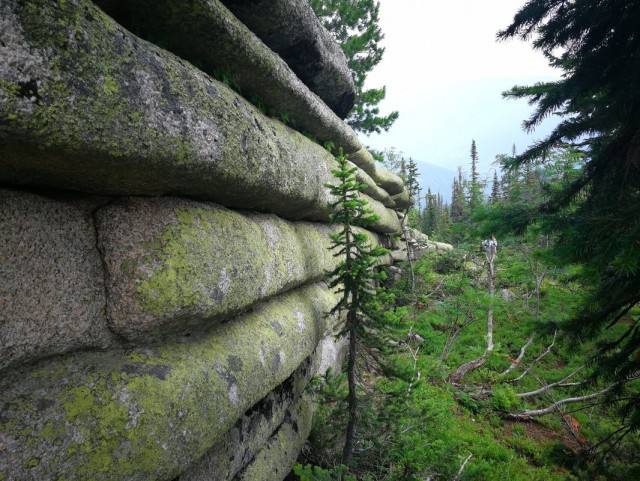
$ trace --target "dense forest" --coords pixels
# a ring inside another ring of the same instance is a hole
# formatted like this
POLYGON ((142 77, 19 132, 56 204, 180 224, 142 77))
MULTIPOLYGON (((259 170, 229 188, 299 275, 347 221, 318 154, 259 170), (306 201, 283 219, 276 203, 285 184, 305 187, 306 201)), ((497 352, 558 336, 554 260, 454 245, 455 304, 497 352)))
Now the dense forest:
MULTIPOLYGON (((402 176, 417 202, 405 213, 407 224, 434 239, 454 244, 457 249, 410 258, 401 273, 374 274, 376 252, 366 249, 348 229, 369 218, 365 207, 357 202, 358 185, 344 168, 337 174, 343 198, 334 205, 334 222, 343 226, 343 236, 333 242, 356 259, 332 273, 331 284, 342 288, 351 348, 346 373, 317 380, 318 413, 312 435, 294 472, 300 480, 467 480, 508 479, 513 480, 634 479, 640 475, 640 243, 640 102, 634 86, 640 84, 640 39, 637 34, 640 2, 608 0, 599 2, 530 0, 518 11, 510 25, 496 35, 499 41, 513 37, 531 41, 563 75, 559 81, 514 87, 503 96, 528 99, 535 111, 523 125, 530 131, 551 114, 561 119, 549 136, 520 153, 514 150, 498 157, 490 187, 479 180, 477 143, 471 141, 469 165, 460 166, 452 185, 451 204, 445 204, 440 193, 417 191, 415 163, 396 154, 378 159, 402 176), (372 279, 384 278, 374 290, 372 279)), ((383 53, 375 46, 382 36, 376 26, 378 2, 317 1, 313 6, 353 59, 373 58, 372 62, 356 65, 363 78, 383 53), (364 22, 338 25, 335 20, 348 11, 364 22)), ((372 123, 379 111, 364 109, 350 120, 357 127, 357 116, 368 114, 372 123)))

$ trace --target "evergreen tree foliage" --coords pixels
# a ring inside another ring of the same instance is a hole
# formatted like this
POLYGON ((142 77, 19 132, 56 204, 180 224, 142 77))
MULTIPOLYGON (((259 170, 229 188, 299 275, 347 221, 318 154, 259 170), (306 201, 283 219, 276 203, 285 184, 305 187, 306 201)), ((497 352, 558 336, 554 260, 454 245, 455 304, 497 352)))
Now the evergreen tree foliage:
POLYGON ((385 87, 377 89, 365 89, 364 85, 367 75, 381 60, 385 49, 379 46, 379 42, 383 39, 383 35, 378 25, 380 3, 376 0, 309 0, 312 8, 324 26, 341 46, 347 58, 356 86, 355 106, 345 121, 356 130, 367 134, 385 132, 393 125, 399 114, 395 111, 386 116, 381 116, 378 105, 385 97, 386 91, 385 87))
POLYGON ((480 182, 480 178, 477 166, 478 160, 479 160, 475 140, 472 140, 470 152, 471 164, 471 177, 468 188, 469 209, 471 213, 475 212, 483 203, 483 193, 484 185, 480 182))
POLYGON ((500 180, 499 182, 497 171, 494 171, 494 175, 493 179, 491 196, 490 200, 492 204, 496 203, 500 200, 501 196, 500 187, 500 180))
MULTIPOLYGON (((514 159, 512 166, 526 166, 538 161, 544 163, 552 149, 560 145, 569 145, 582 150, 587 159, 562 187, 550 192, 543 203, 533 208, 524 206, 521 214, 511 219, 520 221, 520 228, 536 219, 541 222, 545 230, 558 236, 555 253, 559 262, 582 264, 584 278, 595 287, 567 331, 580 338, 593 338, 615 324, 626 326, 625 333, 614 340, 603 342, 595 359, 603 377, 624 380, 638 372, 640 355, 640 317, 634 308, 640 301, 640 250, 637 242, 640 237, 640 95, 634 86, 640 85, 640 36, 638 30, 640 15, 640 0, 565 1, 529 0, 517 13, 512 24, 497 36, 503 40, 511 38, 532 39, 534 48, 543 52, 553 66, 563 71, 562 79, 526 87, 516 86, 504 95, 513 98, 527 98, 537 109, 523 125, 530 131, 549 115, 560 114, 563 119, 547 138, 535 144, 514 159)), ((640 428, 640 399, 631 395, 625 415, 631 427, 640 428)), ((620 394, 624 389, 622 384, 612 394, 620 394)))
POLYGON ((418 180, 419 174, 417 164, 412 158, 408 158, 410 159, 406 165, 406 175, 405 184, 408 192, 411 198, 415 200, 419 197, 421 189, 418 180))
POLYGON ((451 214, 452 222, 459 223, 463 221, 466 217, 466 207, 465 209, 466 202, 464 188, 464 182, 462 168, 458 166, 458 178, 453 180, 451 214))
POLYGON ((346 321, 345 332, 349 334, 350 340, 347 373, 349 386, 348 403, 349 416, 342 459, 342 463, 348 466, 352 456, 358 407, 355 365, 357 340, 363 333, 363 320, 373 312, 377 290, 374 283, 382 278, 375 270, 378 258, 389 251, 380 247, 371 247, 367 234, 356 227, 367 228, 379 219, 371 210, 366 208, 367 202, 358 195, 367 185, 357 183, 355 176, 356 168, 350 168, 346 157, 341 148, 337 160, 338 168, 332 171, 339 182, 338 185, 326 185, 336 199, 330 206, 332 213, 330 217, 331 224, 340 225, 340 230, 330 235, 332 242, 332 249, 338 249, 334 255, 342 257, 337 267, 328 274, 330 281, 329 288, 337 287, 342 296, 332 312, 346 312, 346 321))

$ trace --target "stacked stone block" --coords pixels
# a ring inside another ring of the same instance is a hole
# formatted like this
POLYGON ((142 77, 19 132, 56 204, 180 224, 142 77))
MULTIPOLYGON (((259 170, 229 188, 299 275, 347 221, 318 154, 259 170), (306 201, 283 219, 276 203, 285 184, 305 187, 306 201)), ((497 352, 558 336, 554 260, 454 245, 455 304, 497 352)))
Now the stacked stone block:
MULTIPOLYGON (((321 280, 338 260, 330 250, 329 191, 335 160, 322 144, 327 141, 349 153, 359 180, 370 184, 363 195, 380 218, 368 234, 373 244, 402 231, 395 209, 407 203, 400 178, 376 166, 353 132, 340 119, 354 90, 345 73, 346 62, 302 0, 278 1, 282 11, 299 14, 304 38, 318 50, 314 76, 300 70, 310 49, 279 51, 272 45, 291 45, 293 32, 282 31, 283 38, 265 37, 264 24, 253 26, 245 6, 241 21, 217 0, 177 1, 4 0, 0 5, 0 479, 77 480, 276 480, 285 478, 310 429, 312 405, 303 390, 312 375, 340 367, 345 341, 334 336, 341 319, 327 315, 337 299, 321 280), (268 110, 253 104, 268 101, 268 110)), ((255 2, 255 18, 265 3, 255 2)))

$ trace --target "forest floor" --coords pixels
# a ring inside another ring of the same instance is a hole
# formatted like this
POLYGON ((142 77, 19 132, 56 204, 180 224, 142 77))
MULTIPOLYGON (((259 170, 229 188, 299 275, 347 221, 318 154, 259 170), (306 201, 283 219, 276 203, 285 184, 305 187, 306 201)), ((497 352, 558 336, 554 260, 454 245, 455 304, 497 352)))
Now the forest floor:
MULTIPOLYGON (((569 316, 573 305, 579 300, 580 286, 574 284, 571 270, 546 270, 518 246, 506 247, 496 257, 495 297, 487 295, 487 279, 481 254, 462 251, 433 254, 414 264, 416 284, 412 290, 407 272, 387 288, 394 298, 380 319, 361 338, 358 372, 360 390, 358 435, 351 473, 356 480, 456 480, 563 481, 568 480, 627 481, 640 475, 640 438, 637 433, 627 437, 604 457, 594 454, 597 443, 620 426, 615 408, 597 400, 560 406, 547 415, 517 421, 509 416, 548 406, 561 399, 582 396, 602 388, 588 383, 554 387, 537 395, 519 397, 570 376, 565 384, 584 380, 589 369, 583 365, 594 345, 571 343, 555 332, 557 324, 569 316), (484 363, 454 383, 448 378, 461 364, 484 356, 484 363), (487 353, 487 310, 493 310, 495 348, 487 353), (516 358, 528 342, 523 356, 516 362, 516 358)), ((338 467, 346 415, 343 401, 346 385, 343 377, 327 378, 316 384, 319 402, 313 432, 300 458, 299 477, 302 481, 325 481, 341 479, 338 467)))

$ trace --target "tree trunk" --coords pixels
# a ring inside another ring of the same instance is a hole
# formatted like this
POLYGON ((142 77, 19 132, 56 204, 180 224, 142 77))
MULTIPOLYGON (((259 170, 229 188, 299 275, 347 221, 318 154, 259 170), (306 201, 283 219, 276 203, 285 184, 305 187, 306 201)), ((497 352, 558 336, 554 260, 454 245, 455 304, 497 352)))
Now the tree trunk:
POLYGON ((349 355, 347 368, 348 388, 348 423, 346 431, 345 440, 341 463, 349 467, 351 461, 356 425, 357 405, 356 382, 355 370, 357 338, 356 329, 357 318, 355 310, 350 310, 347 315, 347 321, 349 328, 349 334, 350 338, 349 345, 349 355))
MULTIPOLYGON (((467 373, 478 368, 484 364, 486 360, 486 356, 494 349, 493 336, 493 298, 487 312, 487 347, 481 357, 463 364, 452 374, 448 377, 450 382, 461 382, 467 373)), ((488 268, 487 290, 491 297, 495 294, 494 279, 494 261, 496 253, 495 247, 490 247, 486 253, 486 257, 488 268)))
POLYGON ((494 269, 495 249, 491 248, 487 256, 488 267, 487 280, 487 289, 490 296, 490 305, 487 314, 487 347, 486 352, 490 352, 494 349, 493 336, 493 297, 495 293, 495 287, 494 282, 495 278, 494 269))

